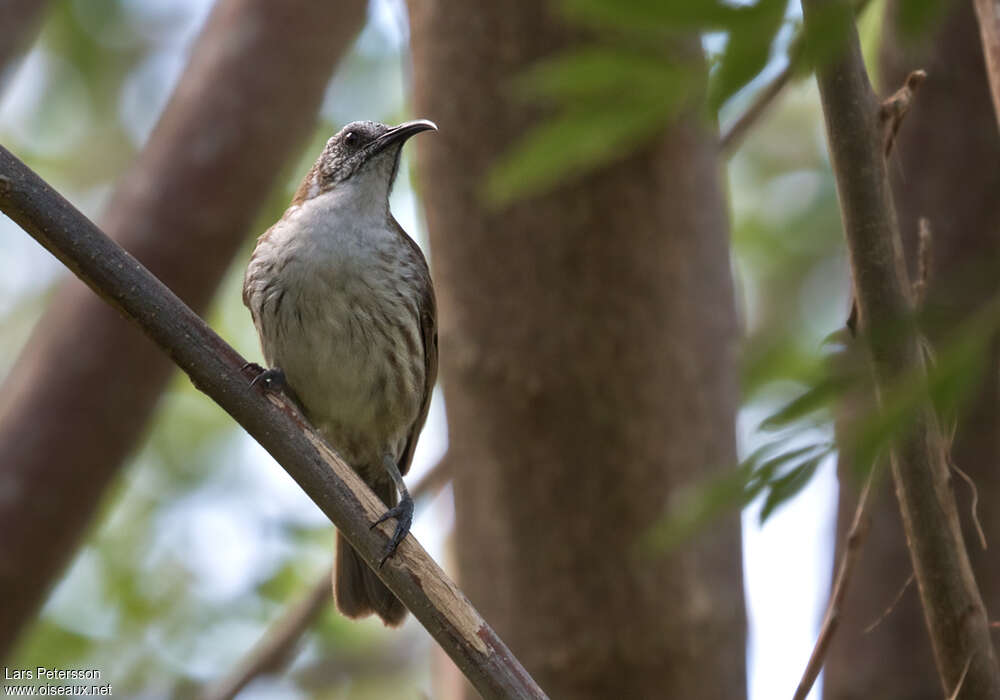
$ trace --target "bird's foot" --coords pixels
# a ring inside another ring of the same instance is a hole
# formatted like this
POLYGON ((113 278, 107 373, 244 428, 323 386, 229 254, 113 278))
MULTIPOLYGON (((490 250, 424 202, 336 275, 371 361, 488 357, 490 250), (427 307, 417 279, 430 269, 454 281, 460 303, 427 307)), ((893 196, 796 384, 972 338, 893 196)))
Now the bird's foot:
POLYGON ((256 363, 248 362, 242 368, 243 371, 250 370, 256 374, 250 382, 251 387, 261 385, 264 390, 277 393, 278 392, 286 391, 288 386, 284 372, 278 367, 265 369, 256 363))
POLYGON ((414 512, 414 503, 409 494, 404 494, 398 505, 391 508, 370 526, 372 529, 381 523, 394 518, 397 522, 395 530, 387 545, 379 562, 380 569, 386 560, 394 554, 399 544, 409 532, 414 512))

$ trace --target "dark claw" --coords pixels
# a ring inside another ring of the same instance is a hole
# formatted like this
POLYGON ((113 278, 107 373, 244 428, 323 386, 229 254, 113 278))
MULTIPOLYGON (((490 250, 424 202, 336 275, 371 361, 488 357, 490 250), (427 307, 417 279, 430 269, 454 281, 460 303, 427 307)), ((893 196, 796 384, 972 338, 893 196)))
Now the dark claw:
MULTIPOLYGON (((286 389, 287 384, 284 372, 279 368, 269 368, 271 369, 261 370, 259 374, 251 380, 250 385, 252 387, 262 384, 265 391, 278 392, 286 389)), ((248 363, 247 366, 255 366, 255 363, 248 363)))
POLYGON ((264 372, 264 368, 255 362, 246 362, 241 368, 241 372, 244 374, 250 373, 254 377, 255 377, 264 372))
POLYGON ((411 497, 406 493, 399 504, 388 510, 369 527, 373 529, 383 522, 393 518, 397 520, 396 528, 379 562, 380 569, 386 560, 394 554, 399 544, 409 532, 413 517, 414 509, 414 504, 411 497))

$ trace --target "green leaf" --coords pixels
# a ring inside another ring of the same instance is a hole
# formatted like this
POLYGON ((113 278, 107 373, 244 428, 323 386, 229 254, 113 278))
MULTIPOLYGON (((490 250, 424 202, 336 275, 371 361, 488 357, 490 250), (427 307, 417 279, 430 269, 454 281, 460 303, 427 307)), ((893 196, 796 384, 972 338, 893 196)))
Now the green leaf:
POLYGON ((708 100, 710 109, 715 112, 734 94, 745 86, 760 73, 767 64, 772 44, 782 24, 788 0, 759 0, 756 5, 744 8, 740 20, 740 26, 731 32, 725 49, 710 83, 708 100))
MULTIPOLYGON (((745 488, 746 498, 744 505, 748 503, 773 482, 776 474, 785 465, 812 454, 818 450, 822 450, 821 456, 832 449, 828 443, 818 443, 782 453, 764 462, 751 473, 745 488)), ((780 442, 776 442, 771 445, 780 445, 780 442)))
POLYGON ((823 375, 822 358, 811 345, 802 343, 792 334, 778 336, 776 331, 766 329, 772 332, 761 332, 755 333, 746 339, 742 354, 741 386, 744 393, 743 401, 747 402, 757 395, 769 385, 779 381, 793 381, 810 385, 823 375))
POLYGON ((87 658, 99 641, 72 630, 68 630, 43 616, 29 629, 19 643, 15 653, 10 660, 10 667, 20 666, 25 667, 41 665, 56 668, 60 667, 67 668, 78 667, 80 658, 87 658))
POLYGON ((987 353, 992 336, 1000 326, 1000 303, 993 303, 976 312, 957 328, 952 329, 933 360, 925 370, 922 364, 896 379, 893 386, 884 393, 880 410, 871 417, 863 421, 859 433, 848 445, 852 465, 859 476, 866 474, 878 456, 904 437, 920 413, 932 408, 940 415, 951 411, 969 395, 969 390, 976 386, 987 359, 987 353))
POLYGON ((643 550, 659 553, 669 552, 691 536, 728 512, 746 505, 746 475, 743 469, 730 471, 704 485, 692 488, 677 495, 665 516, 659 519, 643 537, 640 543, 643 550))
POLYGON ((860 479, 869 472, 878 456, 890 447, 892 443, 903 435, 907 427, 911 425, 916 414, 927 403, 926 384, 918 378, 913 380, 901 382, 895 391, 888 392, 883 399, 882 405, 875 414, 862 421, 859 433, 849 444, 849 462, 860 479))
POLYGON ((658 55, 614 48, 591 46, 540 63, 520 78, 513 86, 522 98, 554 102, 559 106, 556 115, 530 130, 495 166, 488 176, 485 195, 491 204, 500 205, 526 194, 549 188, 568 175, 580 176, 598 167, 623 158, 670 123, 681 107, 690 103, 701 73, 694 64, 658 55))
POLYGON ((304 587, 300 569, 296 562, 286 561, 272 576, 258 585, 257 591, 260 595, 276 602, 287 601, 299 594, 299 590, 304 587))
POLYGON ((761 422, 759 429, 770 431, 783 429, 805 416, 825 408, 834 400, 844 395, 856 382, 857 377, 838 374, 833 374, 823 378, 812 387, 761 422))
POLYGON ((794 497, 809 483, 823 458, 829 453, 829 449, 803 462, 781 477, 774 480, 770 483, 769 491, 759 515, 759 522, 762 526, 773 513, 777 507, 794 497))
POLYGON ((562 0, 561 6, 567 17, 593 25, 646 32, 683 31, 716 31, 730 28, 741 16, 743 9, 737 5, 716 0, 562 0))
POLYGON ((783 445, 784 441, 774 441, 759 448, 742 462, 737 470, 730 470, 706 483, 679 493, 665 515, 645 534, 640 543, 643 549, 660 553, 672 550, 688 538, 728 512, 746 506, 775 481, 775 476, 783 466, 804 458, 820 459, 831 451, 832 447, 826 443, 815 444, 785 452, 775 456, 770 456, 783 445))
POLYGON ((643 94, 655 95, 672 92, 678 98, 686 94, 691 81, 689 75, 697 66, 663 56, 635 52, 617 47, 591 46, 561 54, 555 58, 539 62, 515 82, 515 87, 522 96, 550 100, 567 104, 584 99, 620 98, 643 94))
POLYGON ((664 94, 652 97, 639 95, 630 101, 600 101, 581 109, 571 110, 530 130, 518 144, 498 162, 488 176, 485 195, 492 205, 502 205, 527 194, 546 190, 570 175, 579 177, 603 165, 623 159, 665 127, 676 113, 680 99, 666 88, 664 94))
POLYGON ((988 309, 976 315, 953 332, 948 342, 928 366, 926 379, 929 396, 939 414, 953 411, 976 385, 981 378, 988 358, 988 347, 997 329, 998 319, 991 316, 988 309))
POLYGON ((921 36, 929 30, 941 16, 948 4, 944 0, 907 0, 897 5, 898 19, 898 26, 903 36, 910 39, 921 36))
POLYGON ((853 25, 854 21, 853 9, 850 2, 828 2, 811 9, 811 20, 804 24, 800 42, 796 47, 794 67, 797 75, 808 75, 819 66, 824 65, 839 55, 853 25))

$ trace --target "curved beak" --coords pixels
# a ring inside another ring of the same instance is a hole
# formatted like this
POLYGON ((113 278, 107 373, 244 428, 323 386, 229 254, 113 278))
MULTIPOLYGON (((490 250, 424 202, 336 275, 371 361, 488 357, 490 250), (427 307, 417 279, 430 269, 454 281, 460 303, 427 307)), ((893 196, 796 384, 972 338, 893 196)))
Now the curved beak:
POLYGON ((437 126, 432 121, 425 119, 416 120, 405 122, 388 130, 374 141, 372 145, 372 153, 377 152, 394 143, 401 143, 418 133, 430 130, 437 130, 437 126))

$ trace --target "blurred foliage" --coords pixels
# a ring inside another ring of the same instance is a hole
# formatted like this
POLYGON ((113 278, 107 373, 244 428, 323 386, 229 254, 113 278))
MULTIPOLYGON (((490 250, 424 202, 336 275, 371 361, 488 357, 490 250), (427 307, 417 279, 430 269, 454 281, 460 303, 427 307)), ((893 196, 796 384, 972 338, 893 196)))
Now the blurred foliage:
MULTIPOLYGON (((703 112, 711 123, 748 103, 748 93, 789 64, 798 77, 810 75, 815 66, 834 57, 859 14, 865 51, 871 57, 880 32, 881 9, 862 15, 869 1, 827 3, 818 9, 817 32, 803 32, 800 7, 782 0, 623 0, 560 0, 565 16, 585 29, 585 39, 571 49, 539 62, 516 82, 514 95, 542 107, 544 116, 493 169, 485 191, 495 205, 540 193, 622 158, 656 137, 681 113, 703 112), (708 52, 707 71, 700 55, 683 39, 699 35, 708 52)), ((845 346, 820 342, 846 320, 847 269, 843 256, 835 190, 822 149, 821 119, 813 104, 807 117, 783 131, 758 124, 771 133, 767 149, 745 148, 730 168, 734 209, 734 243, 749 320, 743 356, 744 407, 758 407, 799 386, 749 437, 749 457, 714 481, 676 495, 666 515, 645 540, 657 547, 672 547, 725 512, 759 501, 761 523, 806 486, 825 458, 836 454, 832 439, 803 440, 803 436, 832 435, 835 410, 868 383, 868 369, 855 359, 844 369, 845 346), (810 297, 819 285, 840 289, 826 298, 810 297), (822 311, 809 317, 802 313, 804 303, 822 311)), ((865 416, 842 445, 861 475, 929 404, 942 415, 954 410, 976 378, 986 337, 998 326, 991 319, 944 350, 926 375, 903 378, 878 412, 869 400, 859 409, 865 416)), ((943 10, 945 0, 916 0, 899 4, 901 26, 910 37, 927 31, 943 10)))
POLYGON ((700 110, 703 102, 711 120, 725 103, 761 73, 773 55, 780 31, 786 23, 787 0, 756 0, 740 3, 711 0, 561 0, 559 5, 567 18, 585 28, 589 39, 580 46, 541 62, 515 85, 514 96, 546 107, 552 115, 528 132, 496 166, 486 186, 487 199, 499 205, 541 191, 626 156, 656 136, 682 111, 700 110), (710 57, 707 86, 705 61, 691 38, 709 34, 722 49, 710 57))
POLYGON ((919 0, 915 2, 909 1, 897 3, 897 9, 898 15, 897 20, 905 38, 911 40, 919 37, 929 31, 943 15, 950 0, 919 0))
MULTIPOLYGON (((824 459, 839 452, 859 484, 896 442, 905 438, 917 418, 932 412, 947 440, 961 405, 982 378, 989 343, 1000 329, 1000 297, 964 321, 935 352, 922 340, 923 365, 897 376, 877 404, 863 337, 853 338, 845 328, 830 335, 821 364, 805 366, 794 361, 785 366, 805 388, 765 417, 755 429, 756 441, 763 443, 735 468, 722 469, 720 475, 703 484, 679 492, 668 506, 668 511, 643 539, 642 545, 663 552, 682 544, 685 540, 726 513, 762 498, 758 518, 761 525, 783 504, 798 494, 809 482, 824 459), (836 441, 814 440, 816 434, 830 433, 835 420, 838 425, 836 441)), ((910 320, 916 330, 925 325, 921 317, 910 320)), ((882 332, 901 333, 900 327, 882 332)))
POLYGON ((587 169, 628 152, 638 143, 652 137, 673 114, 690 100, 699 78, 692 66, 680 64, 666 66, 663 59, 624 48, 593 47, 560 56, 536 67, 518 82, 516 93, 523 98, 547 98, 561 103, 564 108, 558 115, 529 131, 511 157, 494 170, 487 185, 489 195, 495 202, 503 202, 514 196, 550 187, 578 168, 587 169))
MULTIPOLYGON (((541 61, 512 86, 512 97, 540 106, 548 116, 529 130, 495 166, 486 183, 485 198, 498 206, 576 179, 597 168, 622 159, 657 136, 683 111, 701 110, 712 123, 733 98, 759 80, 767 79, 767 67, 790 63, 797 78, 807 77, 816 65, 834 57, 854 19, 870 4, 869 0, 827 3, 817 9, 816 32, 803 32, 798 4, 782 0, 560 0, 558 5, 568 19, 584 28, 586 38, 580 45, 541 61), (700 35, 708 49, 708 66, 689 40, 700 35)), ((908 36, 919 36, 942 14, 946 0, 910 0, 898 3, 902 27, 908 36)))

